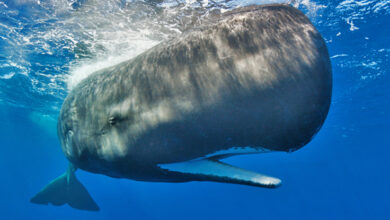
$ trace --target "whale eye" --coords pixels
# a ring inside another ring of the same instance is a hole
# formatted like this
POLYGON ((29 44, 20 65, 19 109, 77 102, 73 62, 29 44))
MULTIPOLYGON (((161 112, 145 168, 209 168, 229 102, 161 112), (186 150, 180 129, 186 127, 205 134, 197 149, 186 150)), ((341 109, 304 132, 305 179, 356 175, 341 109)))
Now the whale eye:
POLYGON ((117 118, 113 116, 109 117, 109 120, 108 121, 110 125, 115 125, 117 122, 117 118))

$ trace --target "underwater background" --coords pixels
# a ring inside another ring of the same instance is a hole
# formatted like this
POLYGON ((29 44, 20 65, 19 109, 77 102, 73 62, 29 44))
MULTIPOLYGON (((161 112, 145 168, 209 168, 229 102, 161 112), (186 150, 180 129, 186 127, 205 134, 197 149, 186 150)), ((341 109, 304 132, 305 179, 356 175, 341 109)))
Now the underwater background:
POLYGON ((0 0, 0 219, 390 219, 390 57, 390 0, 300 0, 294 1, 226 0, 10 0, 0 0), (67 205, 58 207, 32 204, 29 200, 44 186, 66 170, 67 162, 61 150, 56 133, 57 119, 62 102, 72 87, 89 74, 97 70, 131 58, 160 42, 178 35, 184 31, 201 24, 203 19, 213 14, 252 4, 264 4, 276 2, 289 3, 303 11, 310 19, 325 39, 330 54, 333 71, 333 93, 331 109, 323 127, 314 139, 307 145, 294 153, 278 153, 235 156, 224 160, 240 167, 281 178, 283 182, 280 188, 270 189, 239 185, 208 182, 170 183, 153 183, 111 178, 80 171, 76 174, 101 208, 100 212, 91 212, 72 209, 67 205))

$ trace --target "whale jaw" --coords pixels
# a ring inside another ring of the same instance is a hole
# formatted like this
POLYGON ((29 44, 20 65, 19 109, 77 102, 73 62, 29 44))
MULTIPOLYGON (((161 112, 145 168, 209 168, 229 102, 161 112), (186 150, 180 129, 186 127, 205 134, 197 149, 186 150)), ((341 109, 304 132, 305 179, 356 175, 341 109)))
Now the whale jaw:
POLYGON ((180 175, 185 175, 190 179, 202 181, 209 181, 231 183, 249 185, 260 187, 275 188, 281 185, 281 180, 277 178, 273 177, 247 170, 224 163, 214 159, 197 159, 199 160, 194 160, 183 162, 164 164, 159 164, 158 166, 163 169, 172 172, 180 173, 180 175))

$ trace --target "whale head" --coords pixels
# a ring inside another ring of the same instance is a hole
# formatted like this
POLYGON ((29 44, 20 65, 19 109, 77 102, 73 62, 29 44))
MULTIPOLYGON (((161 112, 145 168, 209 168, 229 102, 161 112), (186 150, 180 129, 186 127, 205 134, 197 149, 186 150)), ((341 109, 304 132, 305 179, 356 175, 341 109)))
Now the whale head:
MULTIPOLYGON (((100 170, 104 169, 105 165, 117 159, 127 155, 127 146, 129 146, 134 138, 134 126, 132 126, 132 115, 129 106, 131 106, 128 99, 124 100, 114 94, 110 94, 110 91, 101 87, 90 87, 86 93, 82 88, 86 84, 85 82, 73 89, 64 102, 59 117, 57 130, 63 151, 66 156, 72 163, 81 168, 88 170, 100 170)), ((99 77, 94 77, 93 80, 99 80, 99 77)), ((86 82, 90 81, 87 78, 86 82)))

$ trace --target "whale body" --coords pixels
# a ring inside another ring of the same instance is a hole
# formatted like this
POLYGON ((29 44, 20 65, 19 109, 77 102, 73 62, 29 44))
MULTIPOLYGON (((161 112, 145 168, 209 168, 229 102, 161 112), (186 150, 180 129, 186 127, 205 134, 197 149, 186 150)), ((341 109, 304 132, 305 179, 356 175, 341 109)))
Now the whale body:
POLYGON ((132 59, 94 73, 78 84, 65 99, 58 120, 58 134, 63 151, 70 163, 68 171, 48 185, 30 200, 35 203, 61 205, 67 203, 75 208, 89 210, 99 209, 84 187, 76 178, 74 172, 79 169, 112 177, 146 181, 169 182, 204 181, 226 182, 272 188, 282 183, 279 179, 225 164, 219 160, 233 155, 279 151, 294 151, 306 145, 320 129, 326 118, 330 106, 332 87, 331 65, 326 45, 320 34, 302 12, 284 3, 240 8, 223 14, 211 22, 188 31, 176 38, 162 43, 132 59))

